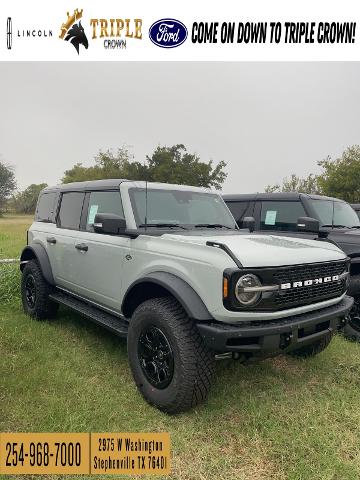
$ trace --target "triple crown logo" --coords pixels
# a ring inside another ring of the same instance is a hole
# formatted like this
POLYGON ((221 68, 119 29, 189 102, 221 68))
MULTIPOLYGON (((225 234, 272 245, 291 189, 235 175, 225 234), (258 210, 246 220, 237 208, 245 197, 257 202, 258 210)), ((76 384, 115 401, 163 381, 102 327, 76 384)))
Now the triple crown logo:
POLYGON ((85 33, 83 26, 81 25, 81 21, 77 22, 82 17, 83 9, 79 10, 75 8, 74 13, 71 17, 67 11, 67 21, 61 25, 61 32, 59 36, 60 39, 64 39, 66 41, 70 41, 75 48, 79 55, 79 48, 80 44, 84 46, 86 50, 88 47, 88 40, 85 33))

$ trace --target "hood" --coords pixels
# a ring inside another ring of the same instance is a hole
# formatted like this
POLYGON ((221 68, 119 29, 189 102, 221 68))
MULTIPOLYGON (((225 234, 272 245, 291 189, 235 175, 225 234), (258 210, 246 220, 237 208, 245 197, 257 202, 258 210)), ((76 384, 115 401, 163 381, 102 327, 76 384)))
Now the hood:
POLYGON ((212 241, 224 244, 228 246, 244 267, 269 267, 331 261, 344 259, 346 256, 340 249, 331 243, 319 241, 302 239, 271 235, 202 235, 164 234, 162 237, 170 240, 205 245, 207 241, 212 241))
POLYGON ((346 254, 350 256, 360 256, 360 229, 334 229, 329 232, 328 238, 337 243, 341 249, 343 249, 346 254))

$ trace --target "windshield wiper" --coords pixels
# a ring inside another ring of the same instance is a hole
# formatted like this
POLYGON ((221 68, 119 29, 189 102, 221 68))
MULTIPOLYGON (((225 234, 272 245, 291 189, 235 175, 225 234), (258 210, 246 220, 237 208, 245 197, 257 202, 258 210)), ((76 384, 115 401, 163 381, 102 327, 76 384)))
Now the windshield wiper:
POLYGON ((320 227, 323 227, 339 228, 351 228, 349 227, 344 225, 338 224, 325 224, 320 227))
POLYGON ((182 225, 174 223, 148 223, 146 224, 141 224, 137 227, 142 228, 148 228, 146 227, 155 228, 178 228, 185 229, 186 231, 186 227, 182 225))
POLYGON ((360 229, 360 225, 356 225, 354 226, 350 227, 353 229, 360 229))
POLYGON ((214 224, 207 223, 209 224, 203 223, 205 224, 195 224, 194 227, 197 228, 220 228, 233 229, 230 227, 222 224, 212 223, 214 224))

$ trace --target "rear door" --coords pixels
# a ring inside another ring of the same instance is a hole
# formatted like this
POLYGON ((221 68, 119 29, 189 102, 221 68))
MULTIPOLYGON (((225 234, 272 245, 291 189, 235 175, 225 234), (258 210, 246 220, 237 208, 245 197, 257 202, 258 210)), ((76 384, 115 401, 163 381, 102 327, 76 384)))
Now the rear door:
POLYGON ((57 227, 52 236, 48 240, 48 251, 56 284, 71 291, 77 291, 77 276, 75 267, 76 263, 76 252, 74 246, 79 233, 81 217, 82 213, 85 196, 85 192, 62 192, 60 200, 60 205, 56 222, 57 227))

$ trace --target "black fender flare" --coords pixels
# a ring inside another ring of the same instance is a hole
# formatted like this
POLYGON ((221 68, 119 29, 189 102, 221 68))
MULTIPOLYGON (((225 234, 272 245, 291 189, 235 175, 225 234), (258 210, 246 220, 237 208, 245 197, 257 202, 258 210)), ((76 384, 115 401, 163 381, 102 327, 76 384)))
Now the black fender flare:
POLYGON ((55 283, 48 255, 45 249, 42 244, 38 243, 34 243, 27 246, 23 249, 20 259, 20 268, 22 271, 27 261, 36 258, 40 266, 43 275, 47 282, 52 285, 55 285, 55 283))
POLYGON ((197 293, 186 281, 171 273, 158 271, 158 272, 149 273, 145 276, 138 279, 129 286, 124 296, 122 304, 122 309, 123 313, 126 308, 126 302, 134 287, 143 283, 151 283, 160 286, 169 292, 182 306, 189 317, 195 320, 207 321, 212 320, 212 317, 204 303, 197 293))

